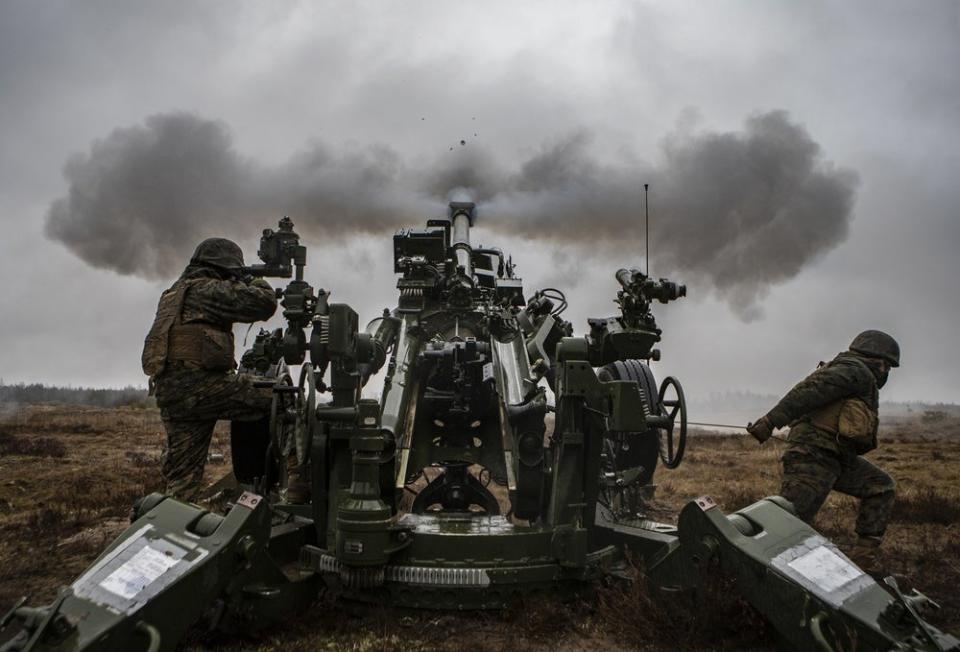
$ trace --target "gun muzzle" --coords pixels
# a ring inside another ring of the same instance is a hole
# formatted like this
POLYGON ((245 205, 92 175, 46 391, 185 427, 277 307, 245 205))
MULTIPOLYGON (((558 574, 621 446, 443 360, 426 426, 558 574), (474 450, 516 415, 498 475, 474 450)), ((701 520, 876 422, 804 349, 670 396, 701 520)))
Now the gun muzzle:
POLYGON ((475 220, 475 204, 471 202, 450 202, 449 210, 452 227, 451 247, 455 255, 458 268, 462 268, 464 277, 472 284, 473 275, 472 256, 472 247, 470 241, 470 230, 475 220))

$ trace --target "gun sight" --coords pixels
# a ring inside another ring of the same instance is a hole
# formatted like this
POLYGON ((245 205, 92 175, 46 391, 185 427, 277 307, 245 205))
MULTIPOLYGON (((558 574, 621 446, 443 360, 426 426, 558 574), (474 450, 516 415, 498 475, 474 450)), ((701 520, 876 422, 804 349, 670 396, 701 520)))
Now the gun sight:
POLYGON ((299 236, 293 229, 294 225, 291 219, 285 216, 279 221, 277 231, 268 228, 263 231, 258 252, 258 256, 264 263, 242 268, 245 274, 262 277, 291 278, 296 270, 298 280, 302 279, 302 269, 306 262, 306 248, 299 243, 299 236))
POLYGON ((656 300, 662 303, 666 303, 686 296, 686 286, 663 278, 656 280, 649 277, 638 269, 620 269, 616 274, 616 278, 625 291, 638 299, 642 299, 648 302, 656 300))

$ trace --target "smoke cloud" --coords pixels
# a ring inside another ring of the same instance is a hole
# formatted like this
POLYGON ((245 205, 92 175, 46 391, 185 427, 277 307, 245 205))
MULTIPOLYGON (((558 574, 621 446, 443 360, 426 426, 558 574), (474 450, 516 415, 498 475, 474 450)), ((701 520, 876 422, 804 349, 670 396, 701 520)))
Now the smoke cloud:
POLYGON ((222 236, 237 239, 254 234, 283 215, 293 216, 300 232, 338 238, 364 232, 378 233, 405 223, 415 224, 442 208, 438 202, 409 191, 399 156, 388 148, 376 145, 340 154, 316 143, 277 167, 264 166, 237 153, 227 124, 183 112, 149 116, 142 126, 118 129, 92 144, 89 153, 72 157, 63 168, 69 186, 68 195, 53 202, 47 214, 46 234, 95 267, 151 278, 168 278, 177 275, 197 243, 205 237, 222 236))
POLYGON ((684 274, 683 280, 712 288, 744 319, 755 318, 770 286, 791 278, 847 237, 858 176, 824 160, 820 146, 783 110, 748 116, 741 131, 721 133, 699 130, 688 121, 663 139, 659 160, 652 165, 626 153, 614 162, 595 153, 589 131, 580 131, 548 144, 518 163, 508 164, 474 143, 439 154, 434 161, 410 163, 388 146, 374 145, 342 151, 315 142, 280 165, 265 166, 236 152, 228 125, 185 113, 153 115, 141 125, 116 130, 64 165, 69 193, 51 204, 46 221, 46 233, 93 266, 151 278, 174 277, 198 241, 209 236, 246 237, 281 215, 291 215, 301 233, 335 240, 363 233, 382 234, 442 213, 448 199, 469 197, 480 204, 483 227, 573 245, 583 243, 585 255, 634 252, 639 265, 643 255, 643 182, 651 183, 651 255, 654 272, 684 274))
POLYGON ((746 321, 760 316, 759 303, 772 285, 792 278, 806 265, 844 241, 848 233, 858 180, 857 174, 824 161, 821 149, 802 126, 792 122, 786 112, 775 111, 747 117, 742 131, 730 133, 697 132, 689 122, 662 140, 662 161, 651 167, 640 164, 607 165, 589 154, 589 135, 581 132, 549 146, 525 162, 502 193, 494 195, 485 212, 523 232, 606 249, 633 249, 641 261, 644 248, 642 182, 650 182, 652 211, 650 255, 655 271, 686 274, 686 280, 709 285, 746 321))

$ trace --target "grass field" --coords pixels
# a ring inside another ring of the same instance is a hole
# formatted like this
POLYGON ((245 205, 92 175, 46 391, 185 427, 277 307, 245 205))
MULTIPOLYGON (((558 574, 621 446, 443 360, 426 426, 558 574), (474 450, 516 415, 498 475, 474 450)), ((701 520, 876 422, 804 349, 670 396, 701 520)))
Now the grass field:
MULTIPOLYGON (((0 614, 22 595, 30 595, 33 605, 51 599, 58 585, 69 584, 127 524, 133 499, 160 487, 159 458, 164 437, 157 411, 148 409, 35 406, 4 410, 0 424, 0 614)), ((772 645, 760 618, 722 586, 711 608, 666 608, 652 601, 640 586, 632 589, 604 588, 589 599, 565 603, 527 604, 508 613, 450 614, 353 607, 321 600, 308 614, 255 640, 225 639, 196 632, 186 645, 194 649, 312 650, 317 649, 391 650, 431 649, 520 650, 555 649, 762 649, 772 645)), ((954 634, 960 631, 960 449, 960 418, 931 424, 905 419, 883 425, 881 447, 869 456, 899 482, 894 518, 881 552, 881 565, 906 588, 915 586, 942 605, 928 620, 954 634)), ((670 522, 686 502, 702 494, 710 494, 728 512, 777 491, 780 477, 778 456, 784 445, 774 440, 761 448, 749 438, 696 432, 690 439, 686 459, 677 471, 658 470, 655 517, 670 522)), ((857 504, 851 499, 833 494, 818 516, 817 528, 840 543, 850 537, 857 504)), ((211 483, 229 471, 229 447, 225 428, 219 426, 210 451, 222 454, 224 460, 208 465, 207 480, 211 483)))

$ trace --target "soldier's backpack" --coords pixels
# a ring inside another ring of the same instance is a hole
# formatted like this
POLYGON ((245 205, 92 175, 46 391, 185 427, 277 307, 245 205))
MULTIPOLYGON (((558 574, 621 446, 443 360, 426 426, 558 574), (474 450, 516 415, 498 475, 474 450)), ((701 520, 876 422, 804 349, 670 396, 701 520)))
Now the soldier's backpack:
POLYGON ((155 319, 145 339, 141 360, 143 372, 152 379, 165 369, 167 358, 171 328, 179 319, 188 284, 183 281, 178 281, 163 293, 159 301, 155 319))
POLYGON ((210 371, 226 371, 234 368, 235 364, 233 356, 234 344, 232 331, 206 322, 182 322, 182 309, 187 290, 202 279, 177 282, 162 294, 158 306, 156 318, 146 338, 142 356, 142 366, 144 373, 153 378, 164 370, 168 361, 178 361, 193 367, 210 371))
MULTIPOLYGON (((806 417, 812 425, 846 439, 852 443, 856 452, 861 455, 877 447, 877 432, 879 423, 877 411, 871 408, 862 397, 856 396, 841 399, 809 413, 806 417)), ((863 362, 856 360, 873 378, 873 374, 863 362)))

